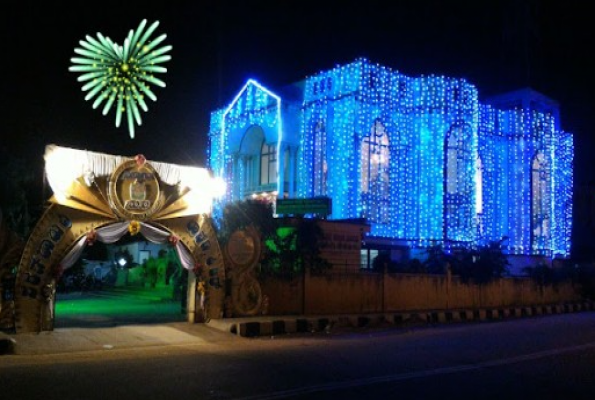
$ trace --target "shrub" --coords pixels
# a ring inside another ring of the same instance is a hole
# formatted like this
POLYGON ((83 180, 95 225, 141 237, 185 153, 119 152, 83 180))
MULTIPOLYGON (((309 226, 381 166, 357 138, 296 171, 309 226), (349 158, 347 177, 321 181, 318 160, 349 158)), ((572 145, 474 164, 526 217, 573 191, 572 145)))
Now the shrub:
POLYGON ((577 282, 580 283, 582 296, 586 299, 595 300, 595 264, 591 263, 592 264, 583 264, 579 265, 576 269, 577 282))
POLYGON ((499 279, 508 274, 510 264, 502 249, 502 243, 506 238, 496 241, 492 241, 485 245, 480 246, 476 249, 460 249, 450 260, 453 274, 460 276, 462 282, 467 283, 486 284, 496 279, 499 279))

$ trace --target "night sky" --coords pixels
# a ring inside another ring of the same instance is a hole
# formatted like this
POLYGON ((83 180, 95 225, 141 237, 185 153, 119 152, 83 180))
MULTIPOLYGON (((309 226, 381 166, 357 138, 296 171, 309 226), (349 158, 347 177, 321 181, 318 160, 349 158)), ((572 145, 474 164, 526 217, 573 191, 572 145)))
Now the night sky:
POLYGON ((6 0, 0 13, 1 68, 0 147, 29 161, 42 180, 44 147, 49 143, 93 151, 132 156, 141 152, 150 160, 205 167, 207 135, 211 111, 228 104, 248 78, 255 78, 272 90, 321 71, 363 57, 411 76, 431 74, 465 78, 478 87, 480 98, 528 86, 560 102, 563 129, 575 135, 575 184, 581 184, 593 180, 595 167, 595 97, 594 24, 588 1, 476 1, 362 1, 291 1, 233 1, 91 2, 38 2, 6 0), (130 139, 125 121, 116 129, 114 109, 105 117, 85 101, 77 73, 67 71, 80 40, 100 32, 121 45, 130 29, 136 29, 142 19, 161 22, 154 35, 168 34, 164 44, 173 45, 172 60, 164 64, 169 72, 157 75, 168 84, 166 88, 154 87, 158 102, 148 101, 149 113, 142 113, 143 125, 136 128, 136 139, 130 139))

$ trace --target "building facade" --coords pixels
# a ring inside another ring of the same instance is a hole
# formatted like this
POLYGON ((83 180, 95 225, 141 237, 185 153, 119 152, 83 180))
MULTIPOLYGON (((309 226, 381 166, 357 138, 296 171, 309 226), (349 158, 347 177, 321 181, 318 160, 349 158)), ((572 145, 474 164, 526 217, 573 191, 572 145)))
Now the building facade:
POLYGON ((573 136, 561 129, 559 108, 556 102, 530 89, 525 89, 480 101, 477 87, 463 79, 435 76, 411 77, 364 59, 319 73, 275 92, 250 79, 227 106, 211 113, 208 162, 215 175, 226 180, 228 190, 223 202, 259 197, 273 201, 277 198, 313 198, 325 196, 332 200, 332 219, 366 219, 371 227, 364 240, 369 247, 386 247, 401 255, 438 243, 445 248, 470 247, 496 240, 502 240, 507 252, 512 255, 538 256, 551 259, 569 257, 572 219, 573 163, 573 136))

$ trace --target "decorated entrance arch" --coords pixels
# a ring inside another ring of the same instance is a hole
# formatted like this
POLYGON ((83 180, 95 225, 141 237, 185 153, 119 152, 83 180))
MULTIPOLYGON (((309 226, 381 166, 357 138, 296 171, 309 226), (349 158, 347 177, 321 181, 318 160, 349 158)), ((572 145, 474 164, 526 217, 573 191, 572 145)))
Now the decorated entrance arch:
POLYGON ((225 270, 221 250, 211 221, 210 214, 213 197, 220 188, 206 169, 148 161, 141 155, 132 158, 78 150, 51 145, 46 147, 45 160, 47 179, 54 193, 49 206, 35 227, 25 247, 17 270, 14 297, 16 333, 53 330, 55 291, 56 283, 63 271, 73 265, 87 245, 96 241, 114 243, 127 233, 143 235, 145 239, 157 243, 167 243, 175 248, 182 265, 189 272, 188 299, 188 322, 199 322, 209 318, 219 318, 223 316, 225 270))

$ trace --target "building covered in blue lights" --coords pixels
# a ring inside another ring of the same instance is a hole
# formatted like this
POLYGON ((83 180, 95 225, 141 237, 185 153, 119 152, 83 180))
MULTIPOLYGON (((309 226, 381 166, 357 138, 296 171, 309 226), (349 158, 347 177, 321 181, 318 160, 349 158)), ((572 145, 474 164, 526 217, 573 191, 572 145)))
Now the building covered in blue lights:
POLYGON ((572 218, 573 164, 573 136, 561 129, 559 108, 556 102, 530 89, 525 89, 480 101, 477 88, 465 79, 434 76, 411 77, 364 59, 321 72, 289 86, 273 91, 250 79, 226 107, 211 113, 208 162, 215 175, 225 179, 228 190, 224 202, 252 198, 308 198, 327 196, 333 201, 331 219, 367 219, 371 229, 365 240, 368 247, 389 248, 401 256, 411 256, 411 251, 438 244, 445 248, 470 247, 503 239, 507 253, 511 255, 537 256, 548 259, 569 257, 572 218))

